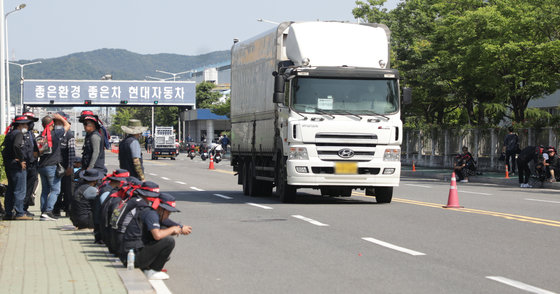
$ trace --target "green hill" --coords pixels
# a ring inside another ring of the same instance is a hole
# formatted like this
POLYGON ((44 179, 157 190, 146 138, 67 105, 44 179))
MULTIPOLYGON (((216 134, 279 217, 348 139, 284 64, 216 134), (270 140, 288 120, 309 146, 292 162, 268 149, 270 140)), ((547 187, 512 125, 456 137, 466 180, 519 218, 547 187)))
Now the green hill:
MULTIPOLYGON (((111 74, 114 80, 144 80, 146 75, 166 78, 171 76, 155 72, 156 69, 171 72, 181 72, 230 61, 230 54, 229 50, 212 52, 203 55, 191 56, 172 54, 153 54, 143 55, 120 49, 100 49, 95 51, 76 53, 56 58, 29 60, 20 60, 16 62, 22 64, 39 60, 43 63, 24 67, 24 73, 25 79, 44 79, 99 80, 104 74, 111 74)), ((11 99, 13 103, 19 103, 20 87, 19 88, 20 67, 11 64, 10 73, 11 99)))

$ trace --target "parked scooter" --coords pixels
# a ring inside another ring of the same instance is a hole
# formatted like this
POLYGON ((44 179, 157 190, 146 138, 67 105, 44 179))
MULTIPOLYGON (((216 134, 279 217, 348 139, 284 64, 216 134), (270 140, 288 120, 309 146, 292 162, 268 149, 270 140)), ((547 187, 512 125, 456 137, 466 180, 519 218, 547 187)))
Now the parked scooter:
POLYGON ((201 159, 204 161, 209 158, 209 153, 208 146, 206 144, 202 144, 199 148, 201 149, 199 151, 201 159))

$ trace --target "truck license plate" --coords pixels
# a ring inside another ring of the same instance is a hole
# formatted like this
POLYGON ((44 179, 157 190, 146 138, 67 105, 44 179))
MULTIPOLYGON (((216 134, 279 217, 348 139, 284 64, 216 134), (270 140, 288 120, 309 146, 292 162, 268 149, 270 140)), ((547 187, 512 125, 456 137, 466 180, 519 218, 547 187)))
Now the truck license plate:
POLYGON ((358 167, 356 162, 336 162, 335 165, 335 173, 338 174, 357 174, 358 172, 358 167))

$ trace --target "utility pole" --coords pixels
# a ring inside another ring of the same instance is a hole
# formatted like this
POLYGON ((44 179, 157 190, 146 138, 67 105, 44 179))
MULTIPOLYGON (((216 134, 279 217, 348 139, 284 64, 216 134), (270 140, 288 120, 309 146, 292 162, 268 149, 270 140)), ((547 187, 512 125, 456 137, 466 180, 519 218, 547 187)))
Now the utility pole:
MULTIPOLYGON (((5 64, 6 60, 5 55, 5 50, 2 49, 5 48, 5 25, 4 4, 4 0, 0 0, 0 50, 0 62, 3 66, 0 66, 0 82, 2 86, 6 84, 5 64)), ((6 96, 6 89, 0 89, 0 130, 5 130, 7 125, 6 96)))

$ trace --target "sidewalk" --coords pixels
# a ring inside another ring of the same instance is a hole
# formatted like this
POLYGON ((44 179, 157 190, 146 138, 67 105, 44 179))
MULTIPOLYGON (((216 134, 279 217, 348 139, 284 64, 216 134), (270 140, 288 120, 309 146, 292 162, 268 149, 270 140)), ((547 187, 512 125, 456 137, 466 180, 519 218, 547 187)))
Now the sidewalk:
MULTIPOLYGON (((415 167, 416 171, 412 171, 412 166, 402 166, 401 172, 401 176, 410 177, 415 177, 439 179, 443 181, 450 181, 452 172, 452 169, 443 169, 423 167, 415 167)), ((483 172, 482 175, 477 175, 469 177, 469 182, 476 183, 489 183, 499 185, 519 187, 518 175, 510 176, 508 180, 505 177, 505 173, 491 172, 483 172)), ((560 182, 549 183, 551 182, 545 182, 542 188, 560 190, 560 182)))
POLYGON ((2 285, 1 293, 156 293, 140 270, 128 271, 109 253, 104 245, 93 244, 93 232, 87 231, 64 230, 71 226, 69 218, 60 218, 56 221, 40 221, 38 216, 40 212, 31 210, 36 215, 34 221, 0 221, 0 285, 2 285))

